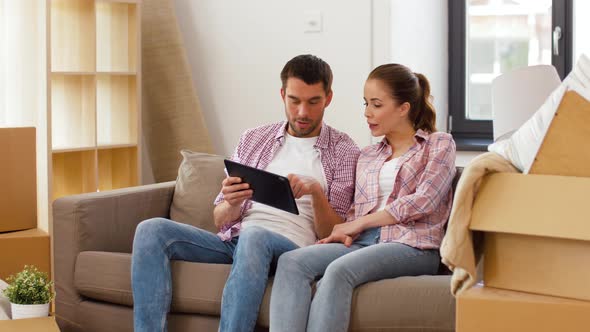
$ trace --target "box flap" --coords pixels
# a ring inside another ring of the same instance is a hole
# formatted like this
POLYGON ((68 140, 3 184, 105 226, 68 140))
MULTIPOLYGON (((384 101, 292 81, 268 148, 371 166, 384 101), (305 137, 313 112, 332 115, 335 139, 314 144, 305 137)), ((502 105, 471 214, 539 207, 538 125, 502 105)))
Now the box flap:
POLYGON ((501 289, 490 287, 477 285, 458 294, 458 300, 467 299, 477 299, 493 301, 512 302, 533 303, 538 304, 542 303, 551 304, 575 305, 584 306, 590 308, 590 302, 551 296, 540 295, 501 289))
POLYGON ((590 178, 510 173, 497 173, 486 176, 483 180, 474 202, 470 226, 472 230, 541 236, 590 241, 590 201, 588 197, 590 190, 590 178))
POLYGON ((531 174, 557 175, 590 177, 590 150, 586 145, 590 136, 590 102, 574 91, 568 91, 564 95, 557 111, 549 127, 529 172, 531 174))

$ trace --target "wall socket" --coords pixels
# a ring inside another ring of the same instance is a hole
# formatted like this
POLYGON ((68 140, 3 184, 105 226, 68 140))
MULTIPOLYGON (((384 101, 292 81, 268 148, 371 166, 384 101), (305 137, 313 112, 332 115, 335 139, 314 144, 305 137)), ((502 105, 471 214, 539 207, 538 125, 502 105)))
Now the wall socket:
POLYGON ((318 33, 322 32, 322 27, 323 23, 322 16, 322 12, 318 10, 310 10, 304 12, 303 20, 304 30, 305 33, 318 33))

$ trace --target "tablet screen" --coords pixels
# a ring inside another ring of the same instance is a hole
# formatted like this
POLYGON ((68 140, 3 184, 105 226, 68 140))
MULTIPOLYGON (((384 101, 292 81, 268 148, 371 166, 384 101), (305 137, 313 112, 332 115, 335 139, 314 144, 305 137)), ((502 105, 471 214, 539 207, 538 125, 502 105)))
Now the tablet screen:
POLYGON ((248 183, 253 191, 252 201, 264 204, 298 215, 299 213, 289 181, 286 177, 248 166, 226 159, 224 161, 228 175, 241 178, 243 182, 248 183))

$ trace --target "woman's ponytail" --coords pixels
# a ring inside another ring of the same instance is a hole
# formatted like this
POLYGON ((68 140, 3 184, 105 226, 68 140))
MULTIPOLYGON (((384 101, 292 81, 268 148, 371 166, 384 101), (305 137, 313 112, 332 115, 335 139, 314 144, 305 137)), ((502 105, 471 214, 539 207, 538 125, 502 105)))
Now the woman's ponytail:
POLYGON ((436 113, 434 107, 432 103, 432 97, 430 94, 430 85, 428 79, 422 74, 418 73, 414 73, 418 80, 419 85, 421 90, 421 94, 419 94, 419 100, 418 102, 419 106, 417 112, 413 112, 414 118, 412 119, 415 129, 421 129, 430 133, 435 132, 436 130, 436 113))

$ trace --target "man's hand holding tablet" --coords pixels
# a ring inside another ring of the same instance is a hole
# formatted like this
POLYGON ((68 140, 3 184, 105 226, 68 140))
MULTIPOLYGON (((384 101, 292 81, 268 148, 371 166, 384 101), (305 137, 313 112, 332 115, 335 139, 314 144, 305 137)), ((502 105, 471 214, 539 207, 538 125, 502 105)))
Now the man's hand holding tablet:
POLYGON ((241 177, 233 177, 229 176, 223 180, 221 192, 223 193, 225 201, 232 206, 239 206, 246 200, 252 198, 253 192, 248 183, 243 183, 241 177))
MULTIPOLYGON (((231 191, 231 197, 235 199, 234 202, 243 202, 247 197, 259 203, 265 204, 294 214, 299 214, 294 195, 288 178, 226 159, 224 161, 228 175, 228 179, 238 177, 242 182, 236 183, 232 180, 233 189, 248 191, 244 196, 238 195, 236 191, 231 191), (250 186, 244 187, 245 183, 250 186)), ((298 193, 303 196, 307 191, 311 190, 307 180, 302 182, 298 182, 298 193)))

